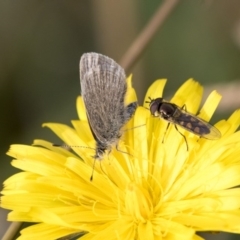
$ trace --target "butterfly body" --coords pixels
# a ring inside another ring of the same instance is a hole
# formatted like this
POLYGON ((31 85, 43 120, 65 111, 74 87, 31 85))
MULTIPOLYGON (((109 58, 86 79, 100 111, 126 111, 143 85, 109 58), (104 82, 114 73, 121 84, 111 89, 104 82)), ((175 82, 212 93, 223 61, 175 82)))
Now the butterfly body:
POLYGON ((94 158, 98 159, 102 159, 106 151, 110 151, 113 145, 117 145, 118 142, 122 134, 122 128, 130 119, 133 115, 137 107, 137 101, 125 106, 125 98, 127 90, 126 76, 124 70, 112 59, 100 54, 94 53, 86 53, 81 57, 80 64, 81 93, 85 106, 90 127, 94 138, 96 142, 96 152, 94 158))

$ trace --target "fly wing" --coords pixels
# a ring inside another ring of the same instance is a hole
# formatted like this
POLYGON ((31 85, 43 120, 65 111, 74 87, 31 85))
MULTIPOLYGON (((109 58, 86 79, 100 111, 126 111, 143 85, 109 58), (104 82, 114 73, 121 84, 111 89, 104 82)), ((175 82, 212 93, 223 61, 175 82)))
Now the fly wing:
POLYGON ((125 105, 124 104, 124 100, 127 89, 124 70, 113 60, 105 56, 95 53, 88 53, 83 55, 80 61, 80 69, 81 89, 82 95, 86 109, 89 122, 95 139, 104 144, 109 145, 115 142, 120 137, 120 130, 126 122, 128 117, 125 105))
POLYGON ((182 127, 188 131, 189 131, 204 138, 212 140, 217 139, 221 137, 221 134, 219 130, 215 127, 210 124, 209 123, 193 114, 187 112, 179 107, 177 107, 178 115, 177 113, 178 116, 174 118, 171 122, 172 122, 182 127))

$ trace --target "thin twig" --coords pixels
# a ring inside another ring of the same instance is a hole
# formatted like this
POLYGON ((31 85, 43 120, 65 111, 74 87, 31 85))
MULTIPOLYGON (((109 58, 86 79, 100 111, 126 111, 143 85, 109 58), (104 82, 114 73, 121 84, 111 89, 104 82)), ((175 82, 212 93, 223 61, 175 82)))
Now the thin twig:
POLYGON ((165 0, 159 7, 158 9, 149 22, 140 34, 127 51, 123 56, 119 63, 125 70, 127 73, 129 70, 137 60, 143 52, 149 43, 171 13, 177 5, 182 0, 165 0))
POLYGON ((21 222, 12 222, 7 230, 4 235, 2 239, 3 240, 13 240, 18 231, 22 224, 21 222))

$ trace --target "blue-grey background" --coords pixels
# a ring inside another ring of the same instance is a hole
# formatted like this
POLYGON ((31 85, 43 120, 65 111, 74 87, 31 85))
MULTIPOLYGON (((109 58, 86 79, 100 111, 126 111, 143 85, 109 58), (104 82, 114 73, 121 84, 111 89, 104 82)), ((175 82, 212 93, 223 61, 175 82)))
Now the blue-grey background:
MULTIPOLYGON (((31 144, 35 138, 40 138, 55 142, 59 141, 49 130, 41 127, 43 122, 57 122, 69 124, 71 119, 77 119, 75 101, 80 92, 78 63, 82 53, 93 51, 101 53, 119 61, 128 48, 157 9, 161 1, 131 0, 43 0, 39 1, 35 0, 0 0, 0 107, 1 111, 0 124, 0 178, 1 182, 16 171, 10 164, 11 159, 4 154, 13 143, 31 144)), ((216 119, 226 117, 236 108, 240 106, 240 94, 237 87, 233 87, 231 92, 226 92, 227 86, 239 86, 240 82, 240 1, 236 0, 186 0, 181 3, 168 19, 147 48, 135 66, 128 73, 134 73, 133 81, 141 104, 147 87, 157 78, 169 78, 165 93, 167 97, 176 90, 186 79, 192 77, 198 80, 210 90, 221 84, 227 84, 220 88, 225 99, 230 100, 218 110, 216 119)), ((217 239, 221 240, 240 239, 240 236, 227 234, 207 234, 206 239, 212 240, 217 239)), ((0 238, 6 227, 6 212, 0 208, 0 238)))

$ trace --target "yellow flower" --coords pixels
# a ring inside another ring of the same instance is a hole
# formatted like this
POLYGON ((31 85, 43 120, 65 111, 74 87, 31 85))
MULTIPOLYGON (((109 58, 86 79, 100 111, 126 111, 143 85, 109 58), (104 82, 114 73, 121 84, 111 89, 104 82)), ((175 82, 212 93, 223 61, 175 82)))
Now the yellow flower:
MULTIPOLYGON (((35 140, 34 146, 12 145, 8 153, 13 158, 12 165, 23 171, 5 180, 1 207, 12 210, 8 216, 8 221, 22 221, 38 223, 21 231, 21 240, 44 239, 56 239, 70 234, 81 233, 85 236, 80 238, 86 240, 104 239, 113 240, 118 239, 131 240, 135 239, 142 240, 178 240, 203 239, 195 232, 204 231, 220 231, 240 233, 240 187, 240 146, 240 132, 236 132, 240 122, 240 111, 235 111, 228 120, 222 120, 215 125, 221 132, 222 137, 217 140, 208 140, 197 136, 179 127, 179 131, 185 136, 189 147, 187 152, 184 139, 171 124, 162 141, 167 125, 165 120, 152 117, 149 110, 149 104, 144 103, 144 107, 138 107, 134 116, 124 128, 123 135, 118 147, 121 151, 114 149, 100 162, 96 163, 93 182, 89 180, 92 170, 94 147, 95 143, 89 127, 82 99, 77 98, 77 108, 80 120, 72 121, 73 128, 62 124, 50 123, 43 125, 48 127, 58 135, 67 145, 72 146, 72 152, 62 148, 55 148, 51 143, 41 140, 35 140)), ((203 88, 191 78, 181 86, 174 96, 171 101, 179 106, 186 105, 189 112, 196 114, 200 104, 203 88)), ((201 109, 199 117, 209 122, 221 98, 218 93, 214 91, 210 95, 201 109)), ((166 80, 158 80, 149 88, 145 99, 161 97, 166 80)), ((135 97, 135 93, 129 82, 127 101, 132 101, 135 97)))

